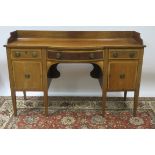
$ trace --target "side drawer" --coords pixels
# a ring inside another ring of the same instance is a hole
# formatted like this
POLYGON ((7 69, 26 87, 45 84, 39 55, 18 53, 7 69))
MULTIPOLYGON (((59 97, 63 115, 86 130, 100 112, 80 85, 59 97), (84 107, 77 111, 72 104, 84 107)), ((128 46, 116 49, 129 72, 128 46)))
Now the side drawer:
POLYGON ((131 49, 111 49, 109 53, 109 59, 138 59, 139 57, 139 50, 131 49))
POLYGON ((76 52, 70 51, 62 51, 64 52, 58 51, 50 51, 49 49, 48 54, 48 59, 61 60, 102 60, 104 57, 104 52, 103 50, 95 51, 74 51, 76 52))
POLYGON ((11 58, 14 59, 40 59, 41 57, 41 49, 12 49, 11 52, 11 58))

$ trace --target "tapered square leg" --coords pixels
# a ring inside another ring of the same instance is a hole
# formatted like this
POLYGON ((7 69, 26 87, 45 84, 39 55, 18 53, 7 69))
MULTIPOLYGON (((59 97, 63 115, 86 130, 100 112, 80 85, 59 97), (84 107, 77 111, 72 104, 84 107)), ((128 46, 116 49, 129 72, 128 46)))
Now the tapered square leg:
POLYGON ((26 97, 26 91, 23 91, 24 99, 24 100, 28 99, 26 97))
POLYGON ((138 103, 139 91, 135 91, 134 94, 134 99, 133 112, 133 116, 136 117, 137 113, 138 103))
POLYGON ((44 91, 44 102, 45 112, 45 116, 48 116, 48 91, 44 91))
MULTIPOLYGON (((105 116, 106 106, 107 93, 107 89, 108 83, 107 84, 108 80, 108 59, 106 59, 103 63, 103 69, 102 70, 103 74, 101 75, 103 75, 103 79, 102 92, 102 104, 103 114, 103 118, 105 116)), ((105 58, 108 58, 108 50, 105 50, 104 53, 105 58)))
POLYGON ((124 91, 124 101, 126 101, 127 97, 127 91, 124 91))
POLYGON ((13 105, 14 116, 17 116, 17 111, 16 98, 16 91, 15 90, 11 90, 12 103, 13 105))
POLYGON ((102 95, 102 108, 103 118, 105 116, 106 104, 106 93, 105 91, 102 95))

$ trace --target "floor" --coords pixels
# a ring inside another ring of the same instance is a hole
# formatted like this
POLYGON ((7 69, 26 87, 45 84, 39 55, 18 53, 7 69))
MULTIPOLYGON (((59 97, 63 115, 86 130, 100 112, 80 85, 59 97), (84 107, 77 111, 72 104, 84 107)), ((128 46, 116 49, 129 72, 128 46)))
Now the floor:
POLYGON ((57 128, 79 128, 77 129, 84 128, 96 128, 94 129, 103 128, 155 128, 155 98, 140 98, 139 101, 138 113, 137 117, 132 117, 133 98, 127 98, 127 101, 124 102, 122 98, 116 97, 108 98, 105 117, 102 116, 101 98, 99 97, 49 97, 49 117, 44 117, 43 98, 41 97, 27 97, 27 100, 24 101, 23 97, 17 97, 18 116, 14 118, 12 107, 12 102, 11 97, 0 97, 0 128, 7 128, 11 129, 20 128, 50 128, 48 129, 57 128))

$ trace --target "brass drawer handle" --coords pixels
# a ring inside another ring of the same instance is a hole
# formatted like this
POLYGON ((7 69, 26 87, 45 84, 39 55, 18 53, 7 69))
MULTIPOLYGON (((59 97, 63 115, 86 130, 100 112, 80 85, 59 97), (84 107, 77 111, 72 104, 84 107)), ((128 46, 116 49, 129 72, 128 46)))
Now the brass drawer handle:
POLYGON ((21 53, 19 52, 15 52, 15 57, 20 57, 21 55, 21 53))
POLYGON ((32 57, 34 57, 34 58, 38 56, 37 52, 32 52, 32 57))
POLYGON ((123 73, 120 74, 120 79, 125 79, 125 74, 123 73))
POLYGON ((114 58, 117 58, 118 57, 118 53, 116 52, 114 52, 113 55, 114 58))
POLYGON ((94 59, 95 57, 94 53, 90 53, 89 57, 90 59, 94 59))
POLYGON ((61 58, 61 53, 59 52, 56 53, 56 58, 59 59, 61 58))
POLYGON ((28 79, 30 79, 30 74, 25 74, 25 78, 28 79))
POLYGON ((129 55, 130 58, 134 58, 136 56, 135 52, 131 52, 129 55))

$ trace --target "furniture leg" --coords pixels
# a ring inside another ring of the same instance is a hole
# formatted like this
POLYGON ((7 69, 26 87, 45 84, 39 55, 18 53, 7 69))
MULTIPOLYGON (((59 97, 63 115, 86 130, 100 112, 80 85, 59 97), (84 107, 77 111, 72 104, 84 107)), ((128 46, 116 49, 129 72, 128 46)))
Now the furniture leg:
POLYGON ((14 116, 17 116, 17 111, 16 98, 16 91, 12 89, 11 92, 12 101, 14 113, 14 116))
POLYGON ((23 91, 24 96, 24 100, 28 99, 26 97, 26 91, 23 91))
POLYGON ((106 104, 106 91, 102 91, 102 106, 103 118, 105 116, 106 104))
MULTIPOLYGON (((103 62, 103 68, 102 73, 103 77, 102 75, 103 82, 102 91, 102 104, 103 112, 103 116, 105 116, 106 104, 107 91, 107 87, 108 75, 108 60, 107 60, 103 62)), ((106 50, 105 55, 105 57, 108 57, 108 50, 106 50)))
POLYGON ((124 91, 124 101, 126 101, 127 95, 127 91, 124 91))
POLYGON ((44 93, 44 102, 45 112, 45 116, 48 116, 48 90, 45 90, 44 93))
POLYGON ((46 57, 47 59, 47 55, 46 50, 42 50, 43 55, 42 53, 43 61, 43 76, 44 74, 43 79, 43 85, 44 99, 44 103, 45 113, 44 111, 46 117, 47 115, 48 117, 48 77, 47 77, 49 66, 50 68, 51 64, 47 64, 46 57))
POLYGON ((136 90, 134 93, 134 99, 133 112, 133 116, 136 117, 137 113, 138 102, 139 90, 136 90))

